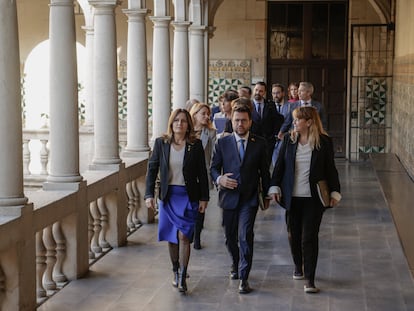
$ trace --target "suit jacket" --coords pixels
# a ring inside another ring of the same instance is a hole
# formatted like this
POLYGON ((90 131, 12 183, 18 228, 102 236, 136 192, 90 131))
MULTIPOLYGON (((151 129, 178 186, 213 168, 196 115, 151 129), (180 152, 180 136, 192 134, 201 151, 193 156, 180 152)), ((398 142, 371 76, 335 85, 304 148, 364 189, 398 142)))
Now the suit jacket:
POLYGON ((271 155, 276 141, 276 138, 282 125, 284 122, 284 116, 278 112, 274 103, 270 101, 265 101, 263 109, 262 117, 260 117, 255 108, 252 114, 252 120, 258 124, 259 124, 259 129, 260 133, 255 132, 260 136, 264 137, 268 145, 268 155, 271 159, 271 155))
MULTIPOLYGON (((203 147, 201 141, 197 139, 194 143, 186 143, 183 165, 183 173, 187 192, 191 202, 205 201, 209 201, 209 189, 207 172, 203 147)), ((153 151, 149 160, 146 179, 146 187, 145 198, 154 197, 155 185, 158 173, 159 173, 160 185, 159 198, 164 201, 168 193, 169 165, 169 158, 171 145, 170 142, 161 137, 156 139, 154 146, 153 151)))
POLYGON ((213 184, 211 181, 211 177, 209 173, 209 170, 211 162, 214 147, 216 140, 217 132, 215 128, 211 129, 203 128, 200 137, 204 150, 205 160, 209 182, 209 188, 211 189, 213 188, 213 184))
MULTIPOLYGON (((315 148, 312 152, 310 167, 309 182, 310 184, 311 196, 322 206, 318 196, 316 184, 321 180, 326 180, 330 191, 331 192, 335 191, 340 193, 340 184, 337 170, 335 165, 333 144, 331 138, 325 135, 321 135, 321 146, 319 150, 315 148)), ((271 185, 280 187, 282 193, 281 206, 288 210, 290 209, 294 184, 295 172, 296 152, 298 143, 292 143, 289 135, 285 135, 276 165, 272 176, 271 185)))
POLYGON ((227 173, 234 173, 230 177, 238 181, 238 187, 235 189, 230 189, 219 187, 219 206, 224 209, 236 209, 239 204, 245 204, 252 207, 257 207, 259 203, 258 198, 258 187, 260 179, 262 181, 263 199, 268 191, 270 179, 269 170, 269 163, 267 159, 266 141, 261 137, 250 133, 249 136, 243 161, 240 160, 237 144, 234 134, 222 137, 217 140, 213 154, 212 163, 210 169, 211 177, 215 183, 220 175, 227 173))
MULTIPOLYGON (((285 133, 289 131, 292 128, 293 124, 292 125, 293 121, 292 111, 296 108, 301 106, 301 101, 297 101, 293 103, 292 103, 290 107, 290 113, 285 117, 286 119, 281 129, 282 132, 285 133)), ((323 105, 319 102, 312 100, 310 102, 311 106, 315 107, 317 110, 321 120, 324 129, 327 130, 327 116, 323 105)))

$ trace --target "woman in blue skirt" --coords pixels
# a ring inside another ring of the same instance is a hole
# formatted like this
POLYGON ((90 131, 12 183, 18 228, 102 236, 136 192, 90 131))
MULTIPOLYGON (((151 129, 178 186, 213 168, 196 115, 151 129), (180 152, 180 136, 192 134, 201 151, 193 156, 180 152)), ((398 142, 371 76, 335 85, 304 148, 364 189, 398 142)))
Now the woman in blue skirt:
POLYGON ((174 274, 173 286, 178 287, 179 291, 185 293, 187 289, 186 280, 187 270, 190 254, 190 244, 193 240, 194 226, 198 212, 204 213, 209 199, 209 188, 202 141, 196 138, 191 117, 188 111, 184 109, 175 109, 170 116, 168 124, 167 133, 156 139, 148 165, 146 183, 145 203, 148 208, 155 208, 155 201, 154 197, 156 180, 158 176, 160 181, 159 198, 159 213, 158 236, 159 241, 167 241, 174 274))

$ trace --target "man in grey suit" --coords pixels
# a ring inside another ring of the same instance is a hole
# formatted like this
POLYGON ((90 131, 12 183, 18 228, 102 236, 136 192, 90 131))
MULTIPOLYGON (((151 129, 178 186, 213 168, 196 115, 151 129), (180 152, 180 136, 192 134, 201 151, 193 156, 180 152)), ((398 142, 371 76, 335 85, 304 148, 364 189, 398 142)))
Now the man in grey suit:
POLYGON ((252 265, 253 253, 254 224, 259 204, 259 195, 263 197, 265 208, 268 208, 269 201, 266 196, 269 186, 269 164, 267 154, 267 145, 265 139, 249 132, 252 122, 252 112, 250 106, 237 102, 243 99, 238 99, 233 107, 231 116, 233 129, 233 133, 217 140, 215 147, 210 172, 219 190, 219 205, 223 210, 223 224, 225 232, 226 244, 232 260, 232 269, 230 273, 231 279, 240 279, 239 293, 246 294, 252 291, 247 279, 252 265), (261 181, 262 191, 260 194, 258 186, 261 181))
POLYGON ((299 101, 292 103, 291 107, 290 112, 286 118, 286 121, 281 128, 281 132, 284 133, 288 132, 292 128, 292 124, 293 120, 291 112, 297 107, 310 106, 314 107, 318 112, 319 115, 322 122, 323 127, 327 132, 327 116, 323 104, 312 99, 314 91, 314 86, 309 82, 300 82, 298 91, 299 101))

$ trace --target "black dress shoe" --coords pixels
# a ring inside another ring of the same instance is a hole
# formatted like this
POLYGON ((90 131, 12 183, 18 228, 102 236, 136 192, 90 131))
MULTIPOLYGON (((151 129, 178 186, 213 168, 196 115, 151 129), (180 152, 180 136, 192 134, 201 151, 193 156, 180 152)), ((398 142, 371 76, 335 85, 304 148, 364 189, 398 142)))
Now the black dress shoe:
POLYGON ((252 292, 253 289, 249 286, 249 284, 247 280, 241 280, 240 282, 239 289, 239 293, 242 294, 247 294, 251 292, 252 292))
POLYGON ((231 271, 230 274, 230 279, 235 280, 239 279, 239 277, 238 272, 234 271, 231 271))
POLYGON ((199 242, 195 241, 193 246, 194 248, 194 249, 198 250, 202 249, 201 245, 199 241, 197 241, 199 242))

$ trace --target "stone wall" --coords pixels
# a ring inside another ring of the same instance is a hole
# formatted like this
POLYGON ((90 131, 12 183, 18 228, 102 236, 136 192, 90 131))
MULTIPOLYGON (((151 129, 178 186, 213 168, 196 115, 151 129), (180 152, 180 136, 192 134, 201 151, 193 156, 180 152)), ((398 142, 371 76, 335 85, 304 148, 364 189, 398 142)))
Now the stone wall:
POLYGON ((414 124, 413 120, 414 110, 414 20, 411 18, 414 11, 414 2, 410 0, 401 0, 396 2, 396 17, 395 48, 393 92, 392 131, 392 136, 391 151, 398 156, 412 178, 414 178, 414 124))
POLYGON ((398 156, 412 178, 414 178, 414 124, 413 120, 414 110, 414 53, 408 56, 395 58, 394 69, 393 100, 393 112, 392 125, 393 123, 391 146, 393 152, 398 156))

